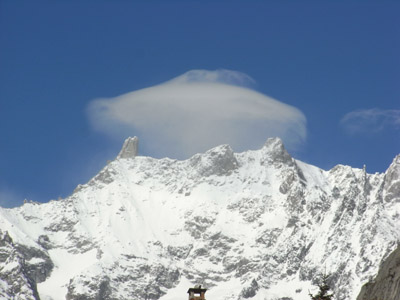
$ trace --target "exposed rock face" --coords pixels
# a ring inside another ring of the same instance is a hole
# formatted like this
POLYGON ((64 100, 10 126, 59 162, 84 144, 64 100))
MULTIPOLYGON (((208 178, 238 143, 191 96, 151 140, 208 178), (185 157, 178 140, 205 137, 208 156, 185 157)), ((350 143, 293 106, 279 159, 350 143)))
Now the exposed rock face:
POLYGON ((243 298, 250 298, 254 297, 259 289, 259 287, 257 282, 254 278, 249 287, 245 287, 241 292, 240 296, 243 298))
POLYGON ((198 170, 199 175, 206 177, 213 175, 219 175, 217 176, 227 175, 238 167, 238 163, 232 149, 229 145, 221 145, 223 146, 216 147, 208 151, 204 155, 198 154, 190 159, 191 163, 194 168, 198 170))
POLYGON ((126 139, 120 152, 117 157, 118 158, 133 158, 137 156, 138 152, 138 139, 135 135, 135 137, 130 137, 126 139))
POLYGON ((386 173, 385 180, 384 189, 386 193, 384 200, 388 202, 393 201, 400 202, 400 155, 396 156, 396 157, 386 173))
POLYGON ((363 286, 357 300, 400 300, 400 246, 395 251, 391 253, 389 257, 384 261, 379 269, 378 274, 374 280, 368 283, 363 286))
POLYGON ((13 299, 12 297, 17 296, 17 299, 26 300, 40 300, 40 299, 37 289, 37 283, 43 282, 51 273, 53 265, 48 255, 44 252, 36 248, 15 244, 7 231, 4 232, 0 230, 0 288, 0 293, 1 299, 13 299))
POLYGON ((289 154, 285 148, 281 140, 279 139, 277 139, 271 138, 267 140, 262 149, 263 153, 267 159, 270 163, 278 164, 281 163, 289 165, 293 165, 294 161, 294 160, 289 154))
POLYGON ((12 300, 16 295, 22 300, 108 300, 169 300, 184 297, 189 285, 202 284, 208 288, 208 299, 230 300, 234 299, 309 300, 308 290, 317 275, 324 272, 332 274, 329 282, 335 294, 335 300, 354 300, 362 285, 378 272, 379 265, 397 246, 400 235, 400 197, 399 193, 400 171, 400 157, 396 157, 385 174, 368 174, 366 170, 339 165, 328 171, 295 160, 288 153, 279 139, 269 139, 261 150, 234 153, 228 145, 222 145, 183 161, 137 156, 137 138, 126 140, 120 154, 86 184, 80 185, 69 198, 42 204, 29 202, 15 209, 0 209, 0 299, 12 300))

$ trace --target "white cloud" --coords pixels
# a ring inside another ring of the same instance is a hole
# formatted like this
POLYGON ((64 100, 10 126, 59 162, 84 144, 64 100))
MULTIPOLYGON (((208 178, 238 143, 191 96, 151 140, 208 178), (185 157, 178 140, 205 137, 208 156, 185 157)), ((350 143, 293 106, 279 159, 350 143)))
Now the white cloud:
POLYGON ((343 127, 351 134, 366 133, 376 133, 381 131, 389 127, 400 128, 400 110, 385 110, 375 108, 371 109, 358 110, 348 113, 342 118, 340 122, 343 127))
POLYGON ((204 151, 216 145, 227 143, 231 145, 236 152, 260 147, 268 137, 278 136, 282 138, 288 148, 295 148, 305 141, 306 135, 306 119, 302 112, 295 108, 246 87, 256 84, 247 74, 226 70, 209 71, 203 70, 193 70, 162 84, 128 93, 111 99, 99 99, 91 102, 88 109, 91 124, 97 130, 108 134, 119 139, 134 135, 139 136, 141 145, 152 155, 179 158, 186 158, 195 153, 204 151))

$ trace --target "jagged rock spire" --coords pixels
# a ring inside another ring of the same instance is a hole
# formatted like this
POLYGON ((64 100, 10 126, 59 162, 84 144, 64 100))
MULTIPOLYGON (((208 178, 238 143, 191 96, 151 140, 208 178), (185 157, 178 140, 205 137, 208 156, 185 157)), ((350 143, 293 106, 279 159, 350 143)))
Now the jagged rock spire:
POLYGON ((263 147, 263 151, 265 151, 268 155, 270 157, 271 161, 277 163, 277 162, 281 163, 285 163, 290 165, 294 163, 292 158, 285 148, 283 143, 281 139, 277 137, 274 138, 268 138, 266 142, 263 147))
POLYGON ((118 153, 117 159, 124 158, 133 158, 137 156, 138 150, 138 139, 135 135, 135 137, 130 137, 126 139, 119 154, 118 153))

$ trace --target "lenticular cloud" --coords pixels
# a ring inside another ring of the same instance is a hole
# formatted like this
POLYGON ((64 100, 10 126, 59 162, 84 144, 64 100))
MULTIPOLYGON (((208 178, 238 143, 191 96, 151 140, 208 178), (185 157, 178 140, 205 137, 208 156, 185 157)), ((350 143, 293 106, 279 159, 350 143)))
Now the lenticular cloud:
POLYGON ((177 158, 186 158, 196 153, 204 151, 214 146, 222 144, 230 144, 235 151, 241 151, 260 147, 268 137, 280 137, 285 143, 288 148, 294 149, 304 142, 306 135, 306 119, 302 112, 295 108, 248 88, 254 85, 254 80, 246 74, 227 70, 208 71, 204 70, 193 70, 166 82, 152 87, 134 91, 111 99, 98 99, 91 102, 88 109, 90 121, 95 129, 118 138, 123 138, 130 135, 138 135, 141 139, 141 143, 149 154, 157 156, 167 156, 177 158))

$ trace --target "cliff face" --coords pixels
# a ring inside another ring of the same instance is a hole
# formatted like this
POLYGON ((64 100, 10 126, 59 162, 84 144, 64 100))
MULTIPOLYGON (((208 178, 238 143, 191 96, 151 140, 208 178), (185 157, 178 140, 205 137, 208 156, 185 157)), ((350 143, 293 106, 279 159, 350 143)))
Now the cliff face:
POLYGON ((363 286, 357 300, 400 300, 400 245, 384 262, 381 266, 379 270, 378 274, 374 280, 368 283, 363 286))

